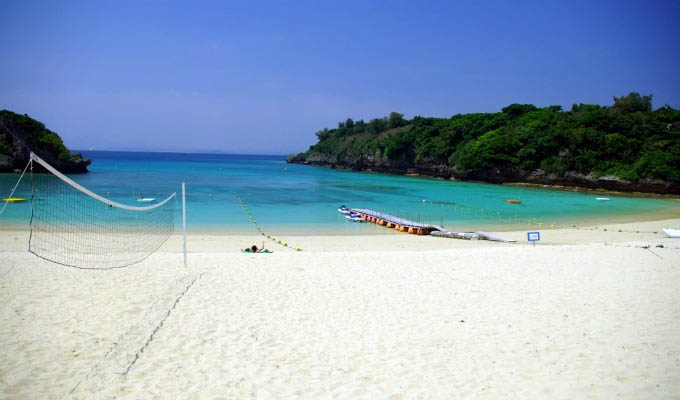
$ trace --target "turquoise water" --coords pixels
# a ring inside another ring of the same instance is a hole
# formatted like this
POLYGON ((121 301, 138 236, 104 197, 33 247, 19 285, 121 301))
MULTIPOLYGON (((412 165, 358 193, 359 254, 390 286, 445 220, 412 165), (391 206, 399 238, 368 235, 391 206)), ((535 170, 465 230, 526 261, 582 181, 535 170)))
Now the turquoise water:
MULTIPOLYGON (((642 198, 607 195, 612 201, 605 202, 595 201, 596 194, 549 190, 345 171, 310 166, 287 164, 281 156, 111 152, 84 151, 84 156, 94 159, 89 173, 70 177, 93 191, 118 202, 138 206, 136 199, 141 192, 145 197, 165 198, 173 192, 181 193, 181 181, 186 182, 188 230, 196 232, 211 231, 239 233, 258 233, 237 201, 237 196, 241 198, 262 228, 269 233, 301 234, 322 232, 330 234, 375 233, 390 234, 390 230, 371 224, 360 224, 347 221, 336 211, 340 204, 356 208, 368 208, 426 223, 439 224, 455 229, 511 229, 521 225, 537 224, 598 223, 636 218, 645 213, 673 216, 680 216, 680 201, 672 199, 642 198), (522 203, 518 205, 508 204, 505 199, 519 199, 522 203)), ((30 214, 29 202, 20 204, 10 204, 0 220, 0 224, 27 225, 30 214)), ((7 197, 18 176, 14 174, 0 174, 0 195, 7 197)), ((30 176, 22 182, 15 197, 30 197, 30 176)))

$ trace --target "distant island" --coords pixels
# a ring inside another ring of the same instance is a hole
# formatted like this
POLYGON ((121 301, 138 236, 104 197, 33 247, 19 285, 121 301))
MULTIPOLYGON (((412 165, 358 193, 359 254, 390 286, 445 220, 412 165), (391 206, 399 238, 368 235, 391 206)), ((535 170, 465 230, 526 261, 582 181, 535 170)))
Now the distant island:
POLYGON ((432 118, 417 116, 410 120, 404 119, 402 114, 393 112, 387 117, 374 119, 369 122, 348 120, 338 123, 338 128, 317 131, 318 142, 305 152, 287 157, 289 162, 399 174, 415 174, 449 179, 470 180, 494 183, 521 183, 564 186, 619 191, 633 191, 680 195, 680 112, 667 105, 652 111, 652 97, 633 92, 626 96, 615 98, 612 106, 574 104, 570 111, 563 111, 561 106, 537 107, 530 104, 512 104, 495 113, 456 114, 449 118, 432 118))
POLYGON ((91 163, 91 159, 84 159, 80 153, 72 153, 66 148, 58 134, 46 128, 44 124, 25 115, 18 114, 7 110, 0 110, 0 172, 10 172, 18 170, 23 170, 28 162, 31 151, 52 165, 60 171, 66 173, 88 173, 87 166, 91 163))

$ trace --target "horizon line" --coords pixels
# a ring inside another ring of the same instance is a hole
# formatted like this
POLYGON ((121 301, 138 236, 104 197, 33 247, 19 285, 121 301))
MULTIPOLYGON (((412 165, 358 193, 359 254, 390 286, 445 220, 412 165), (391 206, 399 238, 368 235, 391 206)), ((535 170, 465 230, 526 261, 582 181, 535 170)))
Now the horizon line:
POLYGON ((262 153, 258 154, 250 153, 240 153, 220 152, 198 151, 172 151, 150 150, 124 150, 102 149, 71 149, 70 152, 105 152, 116 152, 139 153, 157 153, 180 154, 203 154, 226 155, 237 155, 260 156, 286 157, 286 154, 266 154, 262 153))

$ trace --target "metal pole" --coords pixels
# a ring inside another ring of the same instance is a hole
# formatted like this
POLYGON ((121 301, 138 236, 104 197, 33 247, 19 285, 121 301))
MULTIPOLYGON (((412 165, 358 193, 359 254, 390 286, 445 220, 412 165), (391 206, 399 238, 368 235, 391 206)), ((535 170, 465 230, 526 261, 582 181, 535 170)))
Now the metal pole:
POLYGON ((187 267, 187 248, 186 225, 186 207, 185 186, 185 182, 182 182, 182 213, 183 235, 183 244, 184 258, 184 262, 185 270, 187 267))

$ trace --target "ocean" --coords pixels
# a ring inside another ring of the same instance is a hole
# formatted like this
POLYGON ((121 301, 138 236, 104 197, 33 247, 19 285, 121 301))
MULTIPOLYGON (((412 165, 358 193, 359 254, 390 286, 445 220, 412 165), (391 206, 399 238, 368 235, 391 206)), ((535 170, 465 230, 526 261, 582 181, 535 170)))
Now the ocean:
MULTIPOLYGON (((520 228, 530 230, 553 226, 590 225, 647 218, 680 217, 680 201, 676 199, 646 198, 464 182, 350 171, 286 163, 284 156, 126 152, 82 151, 83 155, 93 160, 88 174, 69 175, 72 179, 96 193, 121 203, 138 206, 137 198, 140 194, 161 200, 174 192, 181 196, 181 182, 186 182, 187 226, 190 232, 258 234, 238 199, 242 200, 262 229, 273 234, 326 234, 333 235, 356 234, 393 234, 391 230, 371 224, 352 223, 336 211, 340 205, 356 208, 368 208, 421 222, 442 225, 453 230, 507 230, 520 228), (507 199, 520 200, 521 204, 508 204, 507 199), (595 197, 608 197, 611 201, 597 201, 595 197)), ((30 215, 30 202, 11 204, 0 218, 0 225, 28 226, 30 215)), ((18 178, 18 174, 0 174, 0 195, 6 198, 18 178)), ((30 176, 26 176, 14 196, 30 198, 30 176)))

